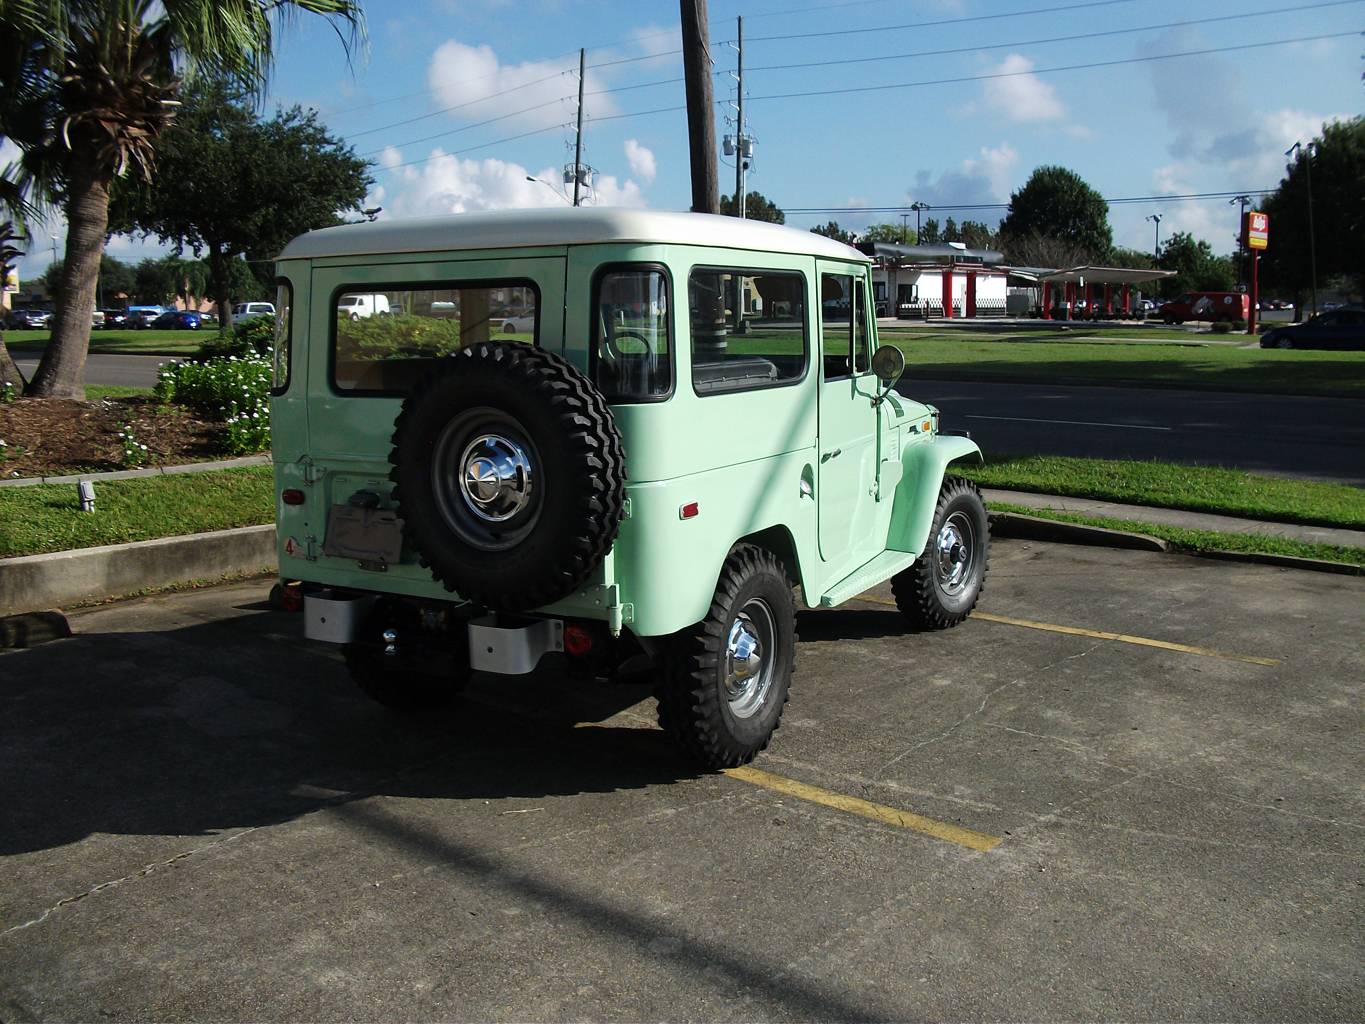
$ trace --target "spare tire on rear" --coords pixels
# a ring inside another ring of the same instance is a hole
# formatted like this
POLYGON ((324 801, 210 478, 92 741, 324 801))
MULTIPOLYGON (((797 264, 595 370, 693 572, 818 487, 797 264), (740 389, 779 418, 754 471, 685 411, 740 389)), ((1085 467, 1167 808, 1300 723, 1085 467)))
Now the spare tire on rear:
POLYGON ((605 399, 581 372, 557 355, 520 343, 478 342, 448 358, 406 398, 395 424, 390 475, 406 541, 445 589, 493 610, 527 611, 570 595, 585 582, 613 544, 623 515, 625 468, 621 439, 605 399))

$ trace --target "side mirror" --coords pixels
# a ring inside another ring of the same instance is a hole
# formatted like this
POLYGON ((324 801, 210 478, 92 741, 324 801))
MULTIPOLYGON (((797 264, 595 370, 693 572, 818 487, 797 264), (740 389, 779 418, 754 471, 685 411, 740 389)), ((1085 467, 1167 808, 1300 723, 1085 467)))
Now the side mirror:
POLYGON ((905 366, 905 359, 903 353, 898 347, 891 345, 884 345, 879 347, 873 355, 871 362, 871 368, 876 377, 888 388, 895 384, 903 374, 905 366))

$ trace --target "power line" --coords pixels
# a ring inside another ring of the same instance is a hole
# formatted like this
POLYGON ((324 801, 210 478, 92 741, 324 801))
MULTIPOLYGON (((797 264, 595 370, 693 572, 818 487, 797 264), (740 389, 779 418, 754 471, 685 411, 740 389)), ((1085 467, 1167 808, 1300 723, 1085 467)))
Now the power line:
POLYGON ((1318 3, 1228 15, 1063 36, 989 44, 980 44, 948 49, 927 50, 889 55, 767 65, 751 68, 752 71, 784 70, 867 63, 894 60, 960 54, 993 49, 1012 48, 1074 41, 1230 21, 1239 21, 1249 18, 1299 12, 1361 3, 1365 0, 1326 0, 1318 3))
MULTIPOLYGON (((1139 204, 1143 203, 1224 199, 1244 195, 1265 195, 1274 193, 1274 188, 1186 194, 1170 194, 1112 198, 1102 200, 1110 205, 1139 204)), ((912 211, 913 207, 908 204, 881 206, 838 206, 797 208, 793 207, 783 207, 785 213, 795 215, 820 215, 834 213, 881 213, 898 214, 912 211)), ((937 211, 962 211, 1008 209, 1009 203, 944 204, 936 203, 930 209, 937 211)))
POLYGON ((1084 0, 1086 2, 1029 9, 1017 11, 976 15, 900 24, 848 29, 754 37, 750 42, 816 38, 924 28, 1044 14, 1066 12, 1132 3, 1146 2, 1146 0, 1084 0))
POLYGON ((518 134, 478 145, 447 153, 433 154, 426 157, 391 165, 383 169, 389 170, 421 164, 445 157, 455 157, 506 143, 560 129, 567 127, 568 121, 556 124, 518 134))
MULTIPOLYGON (((414 123, 459 110, 495 98, 500 98, 510 93, 518 91, 559 78, 568 72, 558 72, 553 74, 532 80, 512 87, 452 106, 414 117, 350 134, 348 138, 352 139, 382 131, 414 123)), ((1353 0, 1353 2, 1362 2, 1362 0, 1353 0)))
MULTIPOLYGON (((398 148, 419 144, 492 124, 564 102, 572 98, 567 96, 553 99, 478 122, 397 144, 390 144, 373 151, 361 154, 362 157, 374 156, 390 148, 398 148)), ((524 136, 514 136, 519 138, 524 136)))
POLYGON ((750 101, 827 96, 892 90, 946 84, 952 84, 1069 71, 1093 69, 1196 56, 1264 48, 1358 35, 1355 31, 1350 31, 1194 50, 1163 54, 1008 72, 1000 72, 871 86, 851 87, 771 94, 763 96, 751 96, 750 101))

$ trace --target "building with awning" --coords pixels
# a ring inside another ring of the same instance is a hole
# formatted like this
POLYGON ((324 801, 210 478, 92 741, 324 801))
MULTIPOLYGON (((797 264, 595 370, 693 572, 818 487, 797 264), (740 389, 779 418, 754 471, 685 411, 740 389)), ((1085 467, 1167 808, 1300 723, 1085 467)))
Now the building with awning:
POLYGON ((1041 289, 1039 304, 1043 318, 1055 318, 1054 311, 1061 312, 1066 319, 1075 319, 1079 310, 1083 310, 1086 317, 1131 315, 1134 289, 1140 292, 1154 291, 1158 280, 1174 276, 1176 271, 1095 266, 1081 266, 1042 272, 1039 268, 1029 268, 1041 289), (1115 286, 1121 290, 1115 297, 1115 286))
POLYGON ((904 318, 938 316, 953 317, 1002 316, 1006 314, 1006 274, 1002 266, 1004 255, 993 250, 973 249, 960 242, 914 245, 880 242, 863 242, 855 246, 875 261, 872 274, 875 301, 880 314, 904 318))

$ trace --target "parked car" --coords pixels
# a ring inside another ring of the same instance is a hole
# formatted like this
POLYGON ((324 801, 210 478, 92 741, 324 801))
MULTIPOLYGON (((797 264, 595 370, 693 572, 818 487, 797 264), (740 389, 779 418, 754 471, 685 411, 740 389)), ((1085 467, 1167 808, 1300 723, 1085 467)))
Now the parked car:
POLYGON ((1321 313, 1303 323, 1275 327, 1261 335, 1260 344, 1261 348, 1365 349, 1365 309, 1345 307, 1321 313))
POLYGON ((101 329, 105 327, 106 319, 104 311, 95 308, 92 313, 92 329, 101 329))
POLYGON ((149 326, 154 329, 178 329, 197 330, 205 323, 201 313, 191 310, 169 310, 156 317, 149 326))
POLYGON ((504 334, 512 334, 516 333, 529 334, 534 332, 536 319, 535 314, 519 316, 510 316, 505 319, 500 329, 504 334))
POLYGON ((153 321, 168 310, 160 305, 136 305, 127 307, 127 326, 137 329, 149 328, 153 321))
MULTIPOLYGON (((378 315, 389 315, 391 311, 388 296, 381 293, 366 293, 362 294, 342 294, 337 301, 337 314, 353 321, 378 315)), ((437 303, 432 303, 432 307, 436 309, 437 303)))
POLYGON ((18 307, 10 311, 5 320, 6 328, 11 329, 21 330, 30 329, 43 329, 49 326, 51 315, 50 311, 34 307, 18 307))
POLYGON ((118 328, 129 326, 129 312, 125 309, 114 309, 110 308, 103 311, 104 315, 104 324, 107 329, 118 328))
POLYGON ((838 607, 888 580, 907 634, 955 626, 972 613, 986 573, 990 528, 979 491, 953 464, 981 460, 980 447, 959 432, 940 431, 938 411, 893 390, 905 367, 899 348, 878 345, 869 257, 834 240, 793 228, 709 215, 585 208, 481 213, 314 230, 290 242, 276 264, 282 292, 301 310, 374 289, 408 293, 416 317, 458 291, 464 312, 492 309, 499 293, 518 292, 532 330, 508 339, 488 317, 463 323, 457 350, 409 345, 400 332, 374 332, 344 318, 300 317, 276 342, 271 410, 281 577, 300 582, 305 636, 341 645, 346 667, 365 694, 394 709, 427 710, 451 701, 473 671, 525 676, 553 651, 594 675, 609 676, 652 656, 661 724, 691 761, 710 770, 747 763, 766 747, 782 715, 796 657, 794 583, 808 607, 838 607), (761 295, 764 309, 737 324, 724 315, 727 295, 761 295), (823 295, 845 295, 851 303, 824 305, 823 295), (413 253, 425 254, 420 278, 414 275, 413 253))
POLYGON ((231 312, 231 323, 235 325, 259 316, 273 316, 277 313, 274 304, 270 302, 246 302, 234 305, 231 312))

